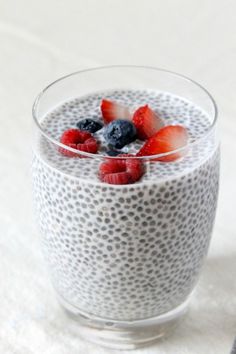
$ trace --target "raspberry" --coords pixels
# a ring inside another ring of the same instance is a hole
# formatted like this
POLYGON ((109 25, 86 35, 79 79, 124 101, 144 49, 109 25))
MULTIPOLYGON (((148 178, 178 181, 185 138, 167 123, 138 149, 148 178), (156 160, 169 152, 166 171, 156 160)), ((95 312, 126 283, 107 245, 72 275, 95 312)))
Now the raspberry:
POLYGON ((99 176, 101 180, 106 183, 113 184, 130 184, 134 183, 139 180, 142 176, 144 172, 143 165, 141 161, 137 159, 132 159, 126 158, 133 155, 120 155, 115 159, 108 159, 100 165, 99 172, 99 176))
MULTIPOLYGON (((90 133, 76 129, 69 129, 64 132, 61 137, 60 140, 61 143, 77 150, 95 154, 98 150, 98 146, 96 141, 95 139, 90 133)), ((83 156, 60 147, 59 152, 64 155, 70 157, 83 157, 83 156)))

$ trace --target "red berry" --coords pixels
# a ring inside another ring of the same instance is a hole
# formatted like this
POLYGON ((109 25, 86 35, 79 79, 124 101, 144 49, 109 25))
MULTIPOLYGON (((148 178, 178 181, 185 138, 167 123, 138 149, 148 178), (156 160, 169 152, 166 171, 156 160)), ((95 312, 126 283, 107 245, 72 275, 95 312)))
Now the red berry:
MULTIPOLYGON (((97 143, 95 139, 90 133, 76 129, 69 129, 64 132, 61 137, 60 140, 61 143, 77 150, 78 150, 90 153, 95 153, 98 151, 98 147, 97 143)), ((83 156, 60 147, 59 152, 64 155, 70 157, 83 157, 83 156)))
MULTIPOLYGON (((146 156, 160 154, 170 152, 182 148, 186 146, 188 141, 188 135, 187 130, 185 127, 178 125, 169 125, 161 129, 145 143, 136 156, 146 156)), ((174 161, 179 158, 186 154, 186 149, 179 152, 175 153, 165 156, 154 159, 162 162, 167 162, 174 161)))
POLYGON ((149 138, 155 134, 164 124, 161 118, 147 105, 141 107, 136 110, 133 116, 133 122, 137 130, 137 133, 138 137, 142 140, 149 138))
POLYGON ((132 183, 128 174, 126 173, 128 172, 121 172, 117 173, 112 173, 104 176, 102 180, 104 182, 110 184, 117 184, 119 185, 124 184, 128 184, 132 183))
POLYGON ((129 120, 131 119, 131 115, 128 108, 122 105, 115 102, 109 100, 103 99, 101 103, 101 109, 102 115, 104 120, 107 124, 114 120, 119 119, 125 119, 129 120))
POLYGON ((100 165, 99 172, 99 176, 102 181, 111 184, 130 184, 135 182, 139 180, 142 176, 144 172, 143 164, 137 159, 128 159, 130 158, 125 159, 124 157, 134 156, 132 155, 120 155, 115 159, 108 159, 100 165))

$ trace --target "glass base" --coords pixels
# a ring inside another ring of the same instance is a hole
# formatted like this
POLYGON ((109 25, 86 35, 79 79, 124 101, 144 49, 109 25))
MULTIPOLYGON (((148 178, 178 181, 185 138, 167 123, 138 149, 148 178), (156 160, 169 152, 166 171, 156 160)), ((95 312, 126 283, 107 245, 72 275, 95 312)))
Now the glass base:
POLYGON ((99 317, 84 313, 77 308, 71 305, 59 296, 59 301, 63 308, 70 317, 76 321, 76 327, 78 331, 78 335, 84 339, 102 346, 116 349, 125 350, 134 349, 150 345, 160 339, 170 334, 174 329, 187 310, 189 299, 173 310, 156 317, 154 317, 142 320, 124 321, 119 321, 108 319, 103 319, 99 317))

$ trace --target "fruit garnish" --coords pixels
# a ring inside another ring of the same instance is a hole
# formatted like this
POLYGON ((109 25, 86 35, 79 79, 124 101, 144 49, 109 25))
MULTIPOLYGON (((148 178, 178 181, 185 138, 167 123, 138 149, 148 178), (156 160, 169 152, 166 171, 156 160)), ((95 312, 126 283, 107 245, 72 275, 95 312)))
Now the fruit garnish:
MULTIPOLYGON (((160 154, 170 152, 178 149, 183 148, 187 145, 188 141, 188 134, 187 130, 184 126, 178 125, 170 125, 162 128, 153 136, 147 140, 140 150, 137 154, 137 156, 146 156, 160 154)), ((180 151, 166 156, 160 157, 154 160, 164 162, 169 162, 174 161, 182 157, 186 154, 186 148, 180 151)))
POLYGON ((94 133, 99 130, 103 127, 102 123, 99 122, 93 119, 87 118, 86 118, 79 121, 78 121, 76 125, 79 130, 90 132, 90 133, 94 133))
POLYGON ((125 106, 116 102, 105 99, 103 99, 100 106, 103 118, 105 123, 107 124, 117 119, 124 119, 131 120, 131 114, 128 108, 125 106))
POLYGON ((115 184, 119 185, 124 184, 130 184, 134 183, 139 180, 142 176, 144 172, 144 168, 142 162, 137 159, 133 159, 125 158, 133 155, 126 154, 122 154, 117 156, 117 158, 113 159, 108 159, 101 164, 99 170, 99 176, 102 181, 109 184, 115 184))
POLYGON ((110 123, 105 127, 104 136, 109 146, 115 149, 120 149, 126 145, 132 142, 136 139, 136 129, 133 123, 130 121, 119 119, 114 121, 110 123))
MULTIPOLYGON (((94 137, 88 132, 83 131, 76 129, 69 129, 64 132, 61 137, 60 140, 61 143, 77 150, 95 154, 98 150, 98 145, 94 137)), ((64 155, 70 157, 82 157, 82 156, 76 153, 70 151, 66 149, 60 147, 59 152, 64 155)))
POLYGON ((137 130, 137 134, 139 139, 144 140, 149 138, 155 134, 158 130, 164 126, 164 124, 161 118, 147 105, 144 106, 140 107, 134 112, 134 114, 132 120, 137 130))

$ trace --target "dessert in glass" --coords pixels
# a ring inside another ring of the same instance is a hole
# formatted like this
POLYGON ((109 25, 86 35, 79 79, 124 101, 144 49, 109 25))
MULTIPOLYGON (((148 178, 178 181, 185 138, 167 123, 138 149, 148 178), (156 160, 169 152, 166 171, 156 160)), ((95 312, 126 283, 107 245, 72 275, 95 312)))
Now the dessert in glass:
POLYGON ((186 311, 190 297, 194 289, 207 253, 213 227, 217 202, 219 173, 219 142, 217 134, 217 110, 213 98, 203 87, 188 78, 161 69, 133 66, 112 66, 86 70, 74 73, 56 81, 39 94, 33 106, 34 130, 32 174, 33 178, 33 194, 37 222, 41 233, 42 247, 52 282, 59 301, 65 310, 78 323, 78 334, 91 341, 114 348, 130 349, 145 345, 169 333, 186 311))

